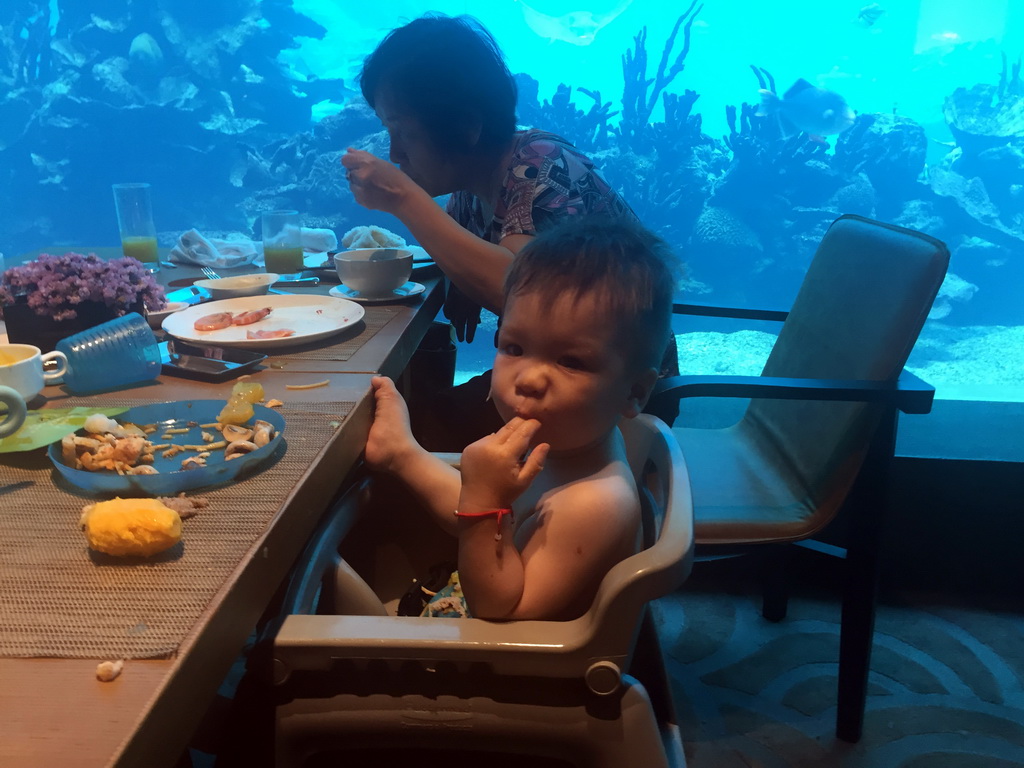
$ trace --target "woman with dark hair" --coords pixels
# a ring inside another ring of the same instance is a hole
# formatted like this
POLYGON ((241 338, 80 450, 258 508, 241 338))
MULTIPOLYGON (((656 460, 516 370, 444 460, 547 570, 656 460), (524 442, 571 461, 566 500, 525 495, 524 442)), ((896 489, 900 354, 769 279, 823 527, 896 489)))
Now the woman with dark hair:
MULTIPOLYGON (((430 14, 390 32, 365 61, 361 78, 361 91, 386 128, 390 139, 390 163, 362 150, 349 149, 342 159, 355 200, 367 208, 385 211, 398 217, 451 281, 444 311, 460 339, 472 340, 481 307, 502 314, 504 278, 516 254, 536 234, 563 217, 578 214, 636 217, 626 203, 594 169, 592 162, 563 138, 540 130, 516 130, 517 87, 496 42, 478 21, 466 16, 452 17, 430 14), (431 198, 450 194, 446 212, 431 198)), ((469 430, 451 439, 457 450, 502 422, 486 398, 491 382, 488 374, 468 383, 442 406, 448 415, 459 406, 469 430)))

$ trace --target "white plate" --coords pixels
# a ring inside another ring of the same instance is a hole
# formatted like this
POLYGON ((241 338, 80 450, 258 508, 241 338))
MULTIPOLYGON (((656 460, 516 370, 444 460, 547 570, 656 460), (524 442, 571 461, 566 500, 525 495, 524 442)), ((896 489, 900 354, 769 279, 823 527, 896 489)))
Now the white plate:
POLYGON ((299 345, 331 336, 359 322, 365 314, 363 307, 356 303, 340 298, 298 294, 253 296, 204 303, 173 314, 165 319, 162 326, 165 331, 175 337, 190 342, 235 347, 267 349, 299 345), (236 313, 268 307, 273 310, 268 317, 250 325, 237 326, 211 331, 197 331, 194 327, 195 321, 207 315, 223 312, 236 313), (273 330, 289 329, 295 332, 292 336, 268 339, 248 339, 245 334, 250 330, 273 330))
POLYGON ((425 289, 424 285, 416 282, 407 282, 388 295, 380 296, 364 296, 358 291, 352 289, 342 284, 331 288, 329 294, 335 297, 365 304, 371 304, 389 302, 401 300, 421 294, 425 289))

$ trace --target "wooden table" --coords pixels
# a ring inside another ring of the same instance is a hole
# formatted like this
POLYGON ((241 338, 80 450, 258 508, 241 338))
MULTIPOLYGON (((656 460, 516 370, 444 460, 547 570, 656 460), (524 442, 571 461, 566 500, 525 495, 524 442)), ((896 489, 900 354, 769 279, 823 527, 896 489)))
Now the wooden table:
MULTIPOLYGON (((96 659, 0 658, 0 764, 6 768, 49 766, 169 766, 175 763, 278 585, 287 574, 346 473, 358 463, 372 416, 371 375, 379 371, 395 377, 403 370, 440 304, 442 292, 434 279, 421 303, 405 307, 351 359, 322 371, 323 365, 263 369, 252 377, 262 383, 268 397, 288 398, 293 392, 284 385, 329 380, 327 387, 302 391, 304 399, 356 403, 352 411, 299 478, 269 526, 255 541, 180 646, 174 659, 130 661, 125 673, 110 684, 95 680, 96 659)), ((223 398, 229 385, 204 383, 163 376, 158 381, 115 393, 120 399, 169 400, 223 398)), ((47 407, 60 407, 66 393, 59 387, 44 389, 47 407)), ((111 396, 96 395, 97 404, 111 396)))
MULTIPOLYGON (((386 326, 347 361, 304 361, 300 367, 289 361, 286 369, 330 373, 378 373, 395 378, 401 373, 443 303, 444 294, 439 285, 442 281, 439 269, 432 265, 414 269, 412 279, 425 284, 426 290, 419 301, 386 305, 401 309, 400 316, 386 326)), ((44 253, 59 255, 69 251, 93 253, 106 260, 123 256, 120 246, 102 246, 80 247, 62 246, 37 249, 8 258, 7 267, 25 263, 44 253)), ((205 277, 198 266, 180 265, 172 268, 164 266, 155 276, 170 292, 205 277)), ((326 295, 331 287, 337 284, 336 278, 317 269, 303 274, 321 276, 321 285, 314 287, 281 285, 281 291, 305 295, 326 295)), ((217 273, 225 277, 262 271, 260 267, 249 266, 229 269, 219 269, 217 273)), ((160 261, 167 262, 168 249, 161 248, 160 261)), ((287 350, 281 350, 279 356, 288 358, 287 350)))

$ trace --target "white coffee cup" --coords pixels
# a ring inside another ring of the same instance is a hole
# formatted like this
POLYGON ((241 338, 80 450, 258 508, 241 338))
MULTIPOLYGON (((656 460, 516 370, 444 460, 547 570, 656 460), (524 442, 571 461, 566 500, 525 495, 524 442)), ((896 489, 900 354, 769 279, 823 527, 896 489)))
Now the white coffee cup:
POLYGON ((0 427, 0 438, 11 434, 19 428, 24 421, 26 405, 41 392, 44 386, 62 377, 67 371, 67 357, 59 351, 48 352, 44 355, 38 347, 25 344, 0 344, 0 402, 7 404, 8 412, 6 418, 0 427), (56 362, 55 368, 47 371, 44 366, 48 362, 56 362))
POLYGON ((3 419, 0 423, 0 438, 6 437, 17 431, 24 422, 27 412, 25 401, 17 390, 0 384, 0 403, 6 406, 6 413, 2 414, 3 419))

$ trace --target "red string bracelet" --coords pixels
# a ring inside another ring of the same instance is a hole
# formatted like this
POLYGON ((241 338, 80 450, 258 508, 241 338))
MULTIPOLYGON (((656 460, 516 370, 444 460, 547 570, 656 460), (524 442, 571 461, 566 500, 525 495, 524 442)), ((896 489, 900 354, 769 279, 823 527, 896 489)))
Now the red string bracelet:
POLYGON ((514 526, 514 512, 512 508, 498 508, 500 509, 486 510, 472 513, 462 512, 456 509, 453 514, 457 517, 463 517, 474 518, 490 516, 496 516, 497 520, 498 530, 494 537, 496 541, 500 541, 503 537, 500 531, 502 516, 509 515, 514 526))

